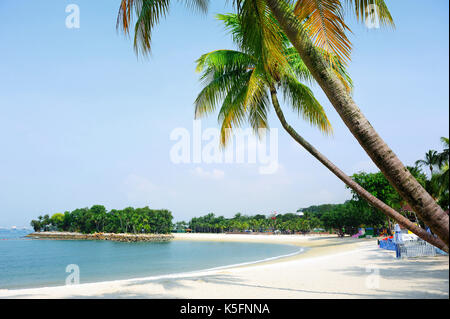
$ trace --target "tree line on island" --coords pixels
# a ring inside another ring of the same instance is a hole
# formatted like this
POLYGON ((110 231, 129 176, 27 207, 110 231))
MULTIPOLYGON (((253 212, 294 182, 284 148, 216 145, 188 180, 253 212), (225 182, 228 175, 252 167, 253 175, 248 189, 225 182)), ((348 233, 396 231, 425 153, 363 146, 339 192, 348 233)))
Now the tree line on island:
POLYGON ((108 212, 104 206, 100 205, 95 205, 90 208, 84 208, 76 209, 72 212, 58 213, 54 214, 50 217, 48 214, 39 216, 37 220, 32 220, 31 225, 35 231, 59 231, 76 232, 85 234, 96 233, 127 233, 166 234, 172 232, 172 223, 173 217, 171 212, 167 210, 153 210, 148 207, 140 208, 129 207, 122 210, 118 210, 114 209, 108 212))

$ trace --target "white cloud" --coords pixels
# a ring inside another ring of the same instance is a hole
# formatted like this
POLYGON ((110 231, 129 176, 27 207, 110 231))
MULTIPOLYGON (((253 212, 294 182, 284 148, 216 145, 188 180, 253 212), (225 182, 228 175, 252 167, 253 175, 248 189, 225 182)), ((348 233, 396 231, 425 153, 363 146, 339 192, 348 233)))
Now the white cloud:
POLYGON ((126 189, 127 196, 129 200, 138 201, 145 200, 149 200, 150 198, 155 196, 155 193, 159 188, 146 178, 133 174, 129 174, 126 178, 124 182, 126 189))
POLYGON ((196 167, 192 172, 197 176, 202 178, 209 179, 219 180, 224 178, 225 176, 225 172, 221 170, 215 169, 214 169, 211 171, 207 171, 200 167, 196 167))

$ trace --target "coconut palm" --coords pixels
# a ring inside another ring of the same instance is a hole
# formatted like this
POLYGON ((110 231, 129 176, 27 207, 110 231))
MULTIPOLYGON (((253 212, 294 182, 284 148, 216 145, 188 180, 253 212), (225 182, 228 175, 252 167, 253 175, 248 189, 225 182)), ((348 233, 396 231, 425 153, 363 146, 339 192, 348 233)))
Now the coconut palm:
MULTIPOLYGON (((393 26, 393 21, 384 0, 297 0, 294 8, 292 0, 234 0, 241 18, 245 24, 243 32, 247 43, 251 45, 262 36, 262 46, 264 62, 264 68, 269 74, 281 66, 285 69, 288 63, 283 54, 282 39, 276 31, 275 22, 276 21, 295 48, 302 60, 324 92, 346 125, 369 156, 399 193, 411 206, 419 217, 449 246, 449 217, 436 202, 414 178, 395 154, 378 134, 353 100, 346 86, 333 69, 334 65, 330 56, 336 55, 341 58, 348 59, 351 45, 344 34, 348 28, 343 18, 343 2, 356 10, 356 16, 361 20, 372 17, 369 9, 374 5, 382 23, 393 26), (322 52, 314 45, 314 41, 324 44, 322 52), (323 54, 324 50, 331 54, 323 54), (323 41, 325 34, 327 39, 323 41)), ((151 35, 154 27, 168 12, 170 0, 122 0, 116 25, 127 33, 130 31, 132 19, 136 16, 134 46, 137 53, 149 53, 151 45, 151 35)), ((208 0, 184 0, 185 3, 202 11, 207 9, 208 0)))
MULTIPOLYGON (((293 129, 286 121, 278 99, 278 92, 282 92, 285 99, 293 110, 314 126, 318 127, 323 132, 328 134, 331 130, 331 126, 321 105, 315 98, 310 89, 299 80, 310 82, 311 76, 296 51, 289 45, 289 41, 285 38, 284 45, 285 58, 289 63, 289 69, 278 68, 269 73, 264 69, 263 54, 258 46, 255 48, 242 42, 243 36, 240 20, 237 15, 218 15, 219 19, 223 21, 240 49, 244 48, 246 52, 230 50, 218 50, 202 55, 197 62, 197 71, 202 72, 201 78, 204 87, 198 96, 195 102, 197 117, 210 114, 220 108, 218 120, 221 127, 221 141, 224 146, 229 139, 232 129, 248 122, 257 135, 260 128, 268 128, 267 115, 271 107, 271 102, 282 125, 289 134, 303 147, 346 184, 371 204, 387 215, 426 240, 445 249, 445 244, 414 224, 390 207, 369 193, 331 162, 293 129)), ((333 69, 350 88, 351 82, 342 66, 333 69)))
POLYGON ((415 164, 415 165, 419 167, 426 166, 430 169, 430 173, 432 177, 433 175, 433 168, 437 166, 439 163, 439 159, 438 152, 433 150, 429 150, 425 155, 425 158, 421 160, 416 161, 415 164))
MULTIPOLYGON (((242 42, 243 36, 238 16, 230 14, 231 15, 217 15, 218 19, 222 20, 240 48, 245 47, 246 51, 218 50, 202 55, 197 61, 197 72, 203 72, 201 79, 204 84, 204 88, 198 96, 195 102, 195 111, 196 117, 207 115, 215 111, 220 103, 219 120, 221 124, 221 142, 224 146, 234 127, 240 126, 247 120, 257 135, 260 129, 268 128, 267 117, 271 99, 269 92, 277 87, 284 92, 284 97, 290 101, 292 108, 311 124, 318 127, 325 134, 331 133, 332 128, 321 105, 315 98, 311 90, 296 78, 311 81, 311 76, 296 52, 287 46, 288 40, 284 41, 286 58, 290 61, 290 67, 285 69, 273 69, 268 73, 261 55, 263 50, 260 42, 254 47, 242 42)), ((344 78, 350 83, 344 69, 334 69, 344 78)))
MULTIPOLYGON (((315 49, 314 42, 314 37, 320 39, 324 36, 315 30, 321 25, 325 31, 323 34, 334 34, 335 41, 329 36, 328 43, 336 49, 331 51, 346 54, 345 33, 347 26, 343 23, 343 2, 353 7, 358 17, 362 20, 370 16, 368 10, 370 5, 377 5, 381 21, 386 24, 392 24, 392 18, 383 0, 298 0, 294 9, 290 0, 245 0, 240 2, 240 12, 243 16, 243 21, 252 21, 245 16, 253 16, 262 12, 270 11, 300 55, 305 64, 332 104, 348 128, 372 160, 404 199, 408 202, 421 219, 448 245, 449 241, 449 217, 426 190, 418 183, 395 154, 378 134, 359 108, 340 80, 335 75, 325 57, 322 53, 315 49), (305 29, 302 24, 302 19, 310 19, 310 25, 305 29)), ((270 49, 276 46, 270 44, 270 49)))

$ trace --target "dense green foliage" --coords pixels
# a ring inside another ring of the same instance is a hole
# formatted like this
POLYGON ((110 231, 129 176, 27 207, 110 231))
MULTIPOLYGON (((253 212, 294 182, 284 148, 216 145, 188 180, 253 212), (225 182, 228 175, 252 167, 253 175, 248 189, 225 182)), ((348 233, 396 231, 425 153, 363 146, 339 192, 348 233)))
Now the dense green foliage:
MULTIPOLYGON (((406 203, 381 172, 371 173, 361 172, 352 176, 352 179, 373 195, 385 203, 398 211, 402 211, 402 208, 406 203)), ((353 204, 358 211, 364 212, 364 217, 360 218, 363 224, 378 225, 383 225, 386 221, 389 225, 389 221, 384 214, 372 206, 366 201, 358 195, 355 191, 351 190, 353 196, 352 200, 353 204)), ((426 176, 419 168, 408 167, 413 176, 418 180, 421 185, 425 186, 426 180, 426 176)), ((408 213, 404 212, 408 218, 408 213)))
POLYGON ((302 212, 305 214, 312 214, 318 218, 320 219, 322 215, 334 209, 339 204, 324 204, 320 205, 314 205, 306 208, 302 208, 297 211, 298 212, 302 212))
POLYGON ((122 210, 112 210, 107 212, 104 206, 96 205, 89 208, 76 209, 71 212, 60 213, 54 214, 50 219, 49 215, 39 216, 37 220, 32 220, 31 225, 35 231, 47 231, 51 230, 77 232, 88 234, 89 233, 103 232, 110 233, 156 233, 160 234, 172 232, 172 221, 173 217, 171 212, 167 210, 153 210, 147 207, 141 208, 135 208, 129 207, 122 210))
POLYGON ((302 209, 303 214, 299 214, 289 213, 276 215, 276 217, 263 215, 246 216, 239 213, 232 218, 218 217, 211 213, 202 217, 193 217, 189 223, 183 222, 176 223, 177 230, 181 230, 189 228, 194 232, 207 233, 238 232, 250 231, 255 232, 271 232, 278 231, 284 233, 307 233, 325 229, 329 231, 336 231, 343 234, 355 234, 360 226, 384 227, 385 222, 384 215, 374 214, 369 210, 362 210, 358 201, 348 201, 343 204, 329 204, 302 209))
POLYGON ((366 227, 373 227, 378 229, 387 227, 385 215, 377 211, 368 208, 365 201, 355 201, 351 200, 341 204, 335 205, 328 211, 321 216, 321 221, 326 229, 332 229, 337 231, 341 235, 347 234, 352 235, 358 232, 359 227, 363 226, 366 227))
MULTIPOLYGON (((388 205, 395 209, 399 209, 404 204, 404 200, 390 184, 383 174, 381 172, 375 173, 369 173, 362 172, 353 175, 352 178, 354 180, 365 189, 373 195, 388 205)), ((407 167, 411 173, 418 181, 424 187, 426 183, 426 175, 419 169, 415 167, 407 167)), ((362 201, 362 199, 357 193, 352 190, 353 198, 355 200, 362 201)))
POLYGON ((358 232, 358 228, 362 226, 378 228, 386 228, 386 219, 385 215, 368 206, 364 200, 357 198, 341 204, 327 204, 316 206, 312 206, 298 210, 305 213, 305 216, 313 215, 320 220, 322 227, 328 230, 336 230, 340 235, 347 234, 352 235, 358 232))
POLYGON ((292 233, 293 232, 309 232, 320 226, 320 220, 314 217, 310 218, 302 217, 292 213, 278 215, 274 218, 260 214, 253 216, 246 216, 239 213, 232 218, 228 219, 222 216, 217 217, 212 213, 205 216, 192 218, 188 224, 184 223, 179 223, 180 229, 182 229, 183 225, 186 225, 195 232, 210 232, 214 233, 229 232, 240 232, 247 231, 260 232, 275 231, 275 230, 292 233))
POLYGON ((425 187, 432 197, 436 199, 441 207, 445 210, 448 210, 450 202, 449 199, 450 194, 449 191, 449 139, 442 136, 441 141, 443 145, 443 151, 439 152, 432 150, 426 153, 424 160, 420 160, 415 163, 420 167, 425 166, 429 168, 430 172, 430 178, 426 180, 425 187))

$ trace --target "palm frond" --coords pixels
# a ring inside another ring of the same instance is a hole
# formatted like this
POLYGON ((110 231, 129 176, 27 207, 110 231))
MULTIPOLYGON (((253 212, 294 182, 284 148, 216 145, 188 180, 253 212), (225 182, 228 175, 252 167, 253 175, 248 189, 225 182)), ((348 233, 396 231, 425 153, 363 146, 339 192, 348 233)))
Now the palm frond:
POLYGON ((258 67, 253 71, 248 83, 246 96, 244 102, 244 106, 248 114, 248 121, 253 130, 255 134, 259 136, 259 129, 263 129, 268 128, 267 117, 268 111, 270 107, 270 103, 267 86, 267 82, 265 78, 264 73, 258 67))
POLYGON ((239 15, 230 13, 228 14, 218 14, 216 15, 216 19, 217 19, 223 23, 225 27, 225 30, 229 32, 232 37, 233 41, 233 42, 239 45, 243 43, 243 34, 241 26, 240 21, 239 15))
POLYGON ((246 122, 246 108, 244 104, 247 94, 247 85, 253 72, 248 72, 238 80, 231 88, 228 92, 224 100, 218 116, 218 122, 221 123, 221 145, 224 147, 227 143, 234 127, 240 127, 246 122))
MULTIPOLYGON (((288 60, 290 66, 294 73, 296 78, 300 80, 309 84, 316 83, 310 71, 307 67, 294 47, 289 47, 286 51, 286 56, 288 60)), ((345 65, 340 61, 338 57, 333 55, 329 55, 332 60, 330 67, 331 69, 346 88, 349 93, 353 90, 353 82, 351 78, 346 69, 345 65)), ((319 51, 323 51, 321 48, 315 48, 319 51)))
POLYGON ((267 116, 270 108, 270 101, 267 89, 262 91, 258 93, 260 93, 258 99, 255 99, 255 103, 252 103, 248 108, 248 121, 253 130, 255 135, 261 138, 262 136, 260 135, 261 131, 260 129, 265 129, 269 128, 267 116))
MULTIPOLYGON (((346 67, 339 58, 338 56, 329 55, 329 58, 330 56, 332 63, 331 61, 330 67, 333 72, 345 87, 348 92, 351 93, 353 89, 353 81, 347 71, 346 67)), ((319 47, 317 49, 320 51, 319 47)))
POLYGON ((196 118, 209 114, 215 111, 218 104, 223 100, 230 90, 234 87, 236 83, 241 83, 241 77, 251 70, 254 62, 252 58, 244 53, 230 50, 218 50, 202 55, 197 61, 197 71, 202 73, 201 77, 204 87, 198 96, 195 102, 195 114, 196 118))
POLYGON ((195 118, 199 118, 206 115, 210 114, 215 111, 219 103, 226 97, 230 90, 236 86, 236 83, 242 83, 240 78, 246 75, 245 71, 239 70, 234 71, 230 72, 217 76, 212 75, 211 79, 205 81, 204 87, 196 99, 194 104, 195 106, 195 118))
POLYGON ((290 77, 284 77, 281 82, 281 87, 283 91, 285 100, 292 108, 300 116, 311 125, 316 127, 325 134, 332 134, 332 127, 321 104, 317 100, 314 96, 313 92, 305 85, 301 83, 294 78, 290 77))
POLYGON ((239 15, 239 23, 242 30, 242 41, 238 46, 245 52, 251 54, 257 54, 268 76, 273 76, 277 68, 288 68, 289 66, 284 54, 285 40, 276 21, 273 17, 269 9, 266 4, 265 0, 247 0, 242 2, 238 9, 239 15))
MULTIPOLYGON (((202 55, 197 61, 197 71, 202 72, 201 79, 204 86, 196 101, 196 115, 200 116, 213 113, 220 104, 218 119, 221 126, 221 145, 225 146, 233 129, 240 127, 246 122, 252 127, 255 133, 259 136, 260 128, 268 128, 267 114, 272 104, 267 89, 272 85, 278 85, 282 87, 285 95, 285 99, 300 116, 326 134, 330 134, 332 129, 324 110, 320 104, 315 98, 311 90, 299 81, 312 82, 313 78, 310 72, 277 24, 273 20, 270 14, 263 18, 259 17, 250 16, 253 21, 253 26, 260 27, 262 23, 270 22, 269 32, 276 37, 276 48, 283 57, 283 63, 278 63, 271 50, 267 50, 264 38, 264 30, 244 30, 252 24, 235 15, 219 15, 218 19, 223 21, 239 48, 242 52, 230 50, 219 50, 202 55)), ((333 65, 334 71, 341 75, 343 81, 351 82, 342 64, 333 56, 336 60, 333 65)), ((258 0, 246 0, 252 5, 258 5, 258 0)))
POLYGON ((253 68, 257 61, 249 55, 242 52, 231 50, 216 50, 203 55, 196 61, 196 71, 201 72, 205 70, 210 70, 215 72, 219 72, 223 73, 239 69, 253 68))
POLYGON ((382 26, 387 26, 395 28, 395 24, 390 12, 384 0, 346 0, 348 6, 353 8, 355 13, 358 20, 363 22, 372 15, 374 14, 378 17, 379 21, 382 26), (374 12, 371 10, 377 10, 374 12))
POLYGON ((343 64, 350 60, 351 48, 351 44, 345 33, 350 30, 344 21, 343 10, 340 0, 298 0, 295 6, 294 11, 295 15, 303 22, 303 27, 309 35, 315 46, 322 48, 324 53, 328 54, 328 58, 329 62, 333 62, 332 56, 337 56, 343 64))
MULTIPOLYGON (((125 34, 129 34, 134 18, 136 21, 134 28, 134 48, 137 55, 141 54, 145 55, 150 53, 151 49, 152 32, 155 26, 168 14, 170 5, 170 0, 122 0, 120 4, 116 25, 117 29, 121 29, 125 34)), ((184 0, 184 2, 188 7, 202 12, 206 12, 208 8, 209 0, 184 0)))
POLYGON ((296 77, 300 80, 311 84, 315 81, 311 73, 300 56, 297 50, 293 47, 290 47, 285 50, 285 54, 289 64, 296 77))
POLYGON ((197 12, 205 13, 208 11, 209 5, 210 0, 184 0, 185 5, 190 9, 194 11, 199 11, 197 12))

